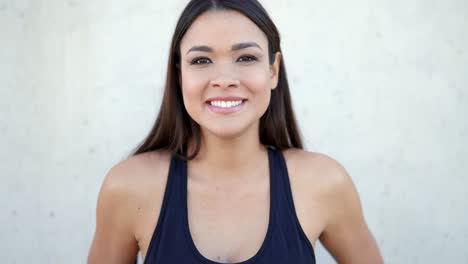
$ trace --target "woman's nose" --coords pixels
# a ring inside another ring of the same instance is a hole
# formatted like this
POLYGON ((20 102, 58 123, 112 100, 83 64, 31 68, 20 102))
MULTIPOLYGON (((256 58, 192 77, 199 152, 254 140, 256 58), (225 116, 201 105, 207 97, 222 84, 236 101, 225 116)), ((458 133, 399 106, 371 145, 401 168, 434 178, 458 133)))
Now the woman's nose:
POLYGON ((217 69, 215 74, 210 82, 210 85, 215 88, 235 88, 239 87, 240 83, 240 81, 234 69, 231 67, 227 65, 218 65, 217 69))
POLYGON ((240 83, 241 82, 237 79, 227 78, 218 78, 216 79, 211 81, 210 84, 212 87, 217 88, 235 88, 239 87, 240 83))

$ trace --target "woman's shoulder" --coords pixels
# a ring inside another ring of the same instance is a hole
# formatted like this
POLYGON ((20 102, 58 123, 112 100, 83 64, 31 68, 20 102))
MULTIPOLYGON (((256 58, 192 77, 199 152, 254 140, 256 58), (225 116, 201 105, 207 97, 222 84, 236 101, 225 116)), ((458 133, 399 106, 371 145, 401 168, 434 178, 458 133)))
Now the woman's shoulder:
POLYGON ((98 195, 96 215, 96 229, 92 247, 88 259, 97 264, 97 260, 110 257, 105 252, 118 252, 110 262, 123 261, 129 263, 134 257, 138 248, 137 241, 139 241, 142 226, 146 227, 141 219, 154 219, 149 217, 141 217, 149 215, 153 217, 154 207, 154 203, 160 203, 163 198, 164 190, 170 159, 170 154, 163 152, 157 152, 153 151, 133 156, 117 163, 106 174, 98 195))
POLYGON ((345 259, 366 259, 375 263, 383 263, 376 243, 366 224, 359 195, 351 177, 343 166, 335 159, 325 154, 295 149, 283 151, 291 177, 298 195, 298 212, 302 212, 305 231, 309 230, 310 237, 314 239, 318 237, 325 248, 340 262, 345 259), (318 230, 310 227, 319 224, 318 230), (363 258, 362 252, 366 253, 363 258))
POLYGON ((343 174, 346 170, 342 164, 334 158, 326 154, 317 152, 313 152, 295 148, 291 148, 283 151, 283 154, 288 165, 292 165, 296 170, 300 170, 310 177, 322 177, 326 176, 330 180, 335 180, 340 178, 344 176, 343 174), (314 174, 306 173, 308 172, 314 172, 314 174))
POLYGON ((110 169, 106 175, 101 188, 108 192, 120 197, 124 196, 127 198, 138 198, 138 197, 146 194, 152 190, 153 192, 159 189, 164 190, 164 187, 167 176, 171 156, 169 152, 161 151, 152 151, 139 154, 128 158, 117 163, 110 169))
POLYGON ((291 148, 283 151, 290 176, 294 177, 296 181, 300 183, 304 187, 316 189, 318 193, 330 196, 336 195, 344 191, 354 188, 350 175, 341 163, 334 158, 326 154, 317 152, 312 152, 295 148, 291 148))

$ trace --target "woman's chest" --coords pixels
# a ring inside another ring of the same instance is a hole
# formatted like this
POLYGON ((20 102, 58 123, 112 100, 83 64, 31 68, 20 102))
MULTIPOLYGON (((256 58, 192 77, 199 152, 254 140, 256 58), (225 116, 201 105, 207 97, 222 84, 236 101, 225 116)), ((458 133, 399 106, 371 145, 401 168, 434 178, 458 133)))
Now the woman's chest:
POLYGON ((257 253, 265 239, 270 219, 270 194, 268 180, 249 187, 244 191, 225 192, 218 190, 209 191, 204 188, 197 188, 195 185, 189 188, 188 197, 188 223, 190 235, 197 250, 206 258, 220 262, 229 263, 236 263, 249 259, 257 253))
MULTIPOLYGON (((203 256, 213 261, 228 263, 239 262, 249 259, 259 251, 265 239, 269 225, 270 199, 270 190, 268 183, 254 187, 258 191, 239 194, 229 194, 222 191, 218 192, 210 191, 188 187, 187 196, 187 214, 188 232, 197 250, 203 256)), ((314 245, 324 228, 326 212, 320 202, 320 198, 310 194, 315 188, 307 188, 309 183, 303 182, 299 175, 290 175, 291 187, 295 210, 298 221, 309 241, 314 245)), ((138 231, 138 242, 142 255, 145 256, 155 229, 162 201, 148 201, 146 207, 142 209, 137 221, 138 231)))

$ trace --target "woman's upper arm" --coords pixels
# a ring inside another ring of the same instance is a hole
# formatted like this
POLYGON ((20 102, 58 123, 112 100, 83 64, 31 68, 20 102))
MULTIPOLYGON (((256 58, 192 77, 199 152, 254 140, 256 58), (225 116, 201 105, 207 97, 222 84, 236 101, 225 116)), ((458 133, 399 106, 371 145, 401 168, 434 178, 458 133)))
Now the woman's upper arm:
POLYGON ((96 228, 93 241, 88 256, 88 264, 103 264, 107 263, 120 264, 125 264, 134 263, 138 250, 138 245, 134 233, 134 208, 135 200, 130 187, 130 177, 128 168, 120 164, 110 170, 106 176, 99 193, 96 214, 96 228))
POLYGON ((339 163, 335 163, 334 167, 331 171, 327 202, 328 210, 329 214, 326 226, 320 237, 320 241, 335 259, 340 264, 377 264, 384 263, 376 242, 367 225, 363 215, 361 204, 357 191, 350 177, 346 171, 339 163))

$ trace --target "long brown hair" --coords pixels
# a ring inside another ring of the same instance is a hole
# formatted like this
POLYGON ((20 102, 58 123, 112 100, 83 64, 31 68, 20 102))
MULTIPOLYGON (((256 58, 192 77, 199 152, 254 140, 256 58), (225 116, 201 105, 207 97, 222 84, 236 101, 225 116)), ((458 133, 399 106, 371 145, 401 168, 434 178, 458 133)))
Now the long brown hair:
MULTIPOLYGON (((133 155, 155 150, 167 150, 174 154, 187 159, 192 159, 199 153, 201 142, 200 126, 189 116, 184 106, 181 87, 179 83, 180 42, 187 30, 197 17, 206 11, 215 10, 233 10, 241 13, 254 22, 267 36, 269 49, 269 63, 273 64, 276 52, 281 52, 279 32, 265 10, 257 0, 191 0, 183 11, 177 23, 172 39, 168 61, 165 88, 161 106, 156 120, 149 134, 143 142, 138 146, 133 155), (190 156, 187 152, 188 142, 193 139, 196 146, 190 156)), ((296 148, 302 148, 302 142, 292 106, 291 99, 284 62, 284 55, 280 63, 278 85, 272 92, 269 106, 260 120, 259 132, 260 142, 265 145, 270 145, 279 149, 296 148)))

